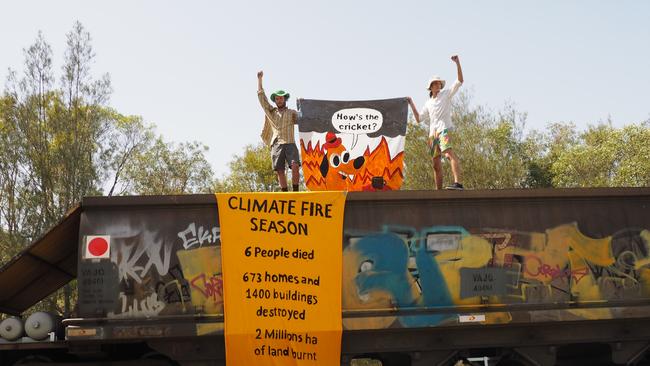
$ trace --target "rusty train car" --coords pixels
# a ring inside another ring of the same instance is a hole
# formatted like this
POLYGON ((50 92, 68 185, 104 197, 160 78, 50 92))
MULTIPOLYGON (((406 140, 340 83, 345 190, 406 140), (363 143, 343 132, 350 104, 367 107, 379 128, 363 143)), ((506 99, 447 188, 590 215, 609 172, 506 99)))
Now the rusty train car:
MULTIPOLYGON (((541 190, 352 192, 347 195, 342 243, 343 249, 343 332, 341 365, 448 365, 463 357, 486 356, 492 365, 546 365, 649 364, 645 354, 650 345, 650 188, 610 188, 606 189, 545 189, 541 190)), ((186 196, 88 197, 57 226, 0 270, 0 312, 17 315, 52 291, 76 278, 79 293, 74 311, 62 320, 62 334, 41 341, 32 339, 0 340, 0 362, 7 363, 77 362, 85 365, 110 360, 118 364, 140 364, 225 365, 219 217, 214 195, 190 195, 186 196), (91 236, 110 237, 110 260, 82 260, 84 245, 91 236)))

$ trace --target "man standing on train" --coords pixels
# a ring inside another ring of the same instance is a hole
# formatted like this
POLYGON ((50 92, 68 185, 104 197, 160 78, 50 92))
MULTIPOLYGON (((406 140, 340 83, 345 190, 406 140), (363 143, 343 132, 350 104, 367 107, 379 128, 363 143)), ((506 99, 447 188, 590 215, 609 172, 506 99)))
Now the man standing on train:
POLYGON ((276 104, 275 108, 270 104, 264 91, 262 82, 263 76, 263 71, 257 72, 258 84, 258 98, 265 114, 264 126, 261 135, 263 141, 271 148, 272 168, 276 172, 279 184, 282 191, 288 192, 286 172, 285 174, 287 164, 291 170, 292 187, 293 191, 299 191, 299 181, 300 177, 299 172, 300 162, 298 149, 295 143, 294 130, 294 126, 297 122, 298 112, 288 108, 286 103, 291 95, 283 90, 279 90, 271 94, 271 100, 276 104))

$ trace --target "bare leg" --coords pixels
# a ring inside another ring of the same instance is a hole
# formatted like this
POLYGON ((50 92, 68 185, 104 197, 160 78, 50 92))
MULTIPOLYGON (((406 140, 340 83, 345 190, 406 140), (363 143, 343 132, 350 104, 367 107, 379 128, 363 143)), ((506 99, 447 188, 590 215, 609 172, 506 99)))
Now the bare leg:
POLYGON ((300 179, 299 170, 299 164, 297 164, 294 160, 291 165, 292 179, 292 184, 295 185, 299 184, 300 179))
POLYGON ((433 158, 433 163, 434 175, 436 187, 439 191, 440 190, 442 189, 443 179, 442 172, 441 157, 440 155, 437 156, 433 158))
POLYGON ((281 188, 285 190, 287 189, 287 182, 285 170, 277 170, 276 172, 278 177, 278 181, 281 188))
POLYGON ((451 168, 453 177, 455 183, 460 183, 461 173, 459 162, 457 157, 451 148, 444 152, 445 155, 449 160, 451 164, 451 168))

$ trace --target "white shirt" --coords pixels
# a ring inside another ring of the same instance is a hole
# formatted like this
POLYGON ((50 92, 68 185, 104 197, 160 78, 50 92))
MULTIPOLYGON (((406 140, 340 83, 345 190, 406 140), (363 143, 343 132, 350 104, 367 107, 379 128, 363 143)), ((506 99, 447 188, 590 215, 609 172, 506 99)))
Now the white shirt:
POLYGON ((429 137, 433 138, 436 132, 440 133, 444 130, 453 128, 453 124, 451 118, 451 102, 452 98, 459 89, 462 84, 460 81, 456 80, 451 87, 441 90, 435 98, 430 98, 425 104, 419 117, 421 122, 429 122, 429 137))

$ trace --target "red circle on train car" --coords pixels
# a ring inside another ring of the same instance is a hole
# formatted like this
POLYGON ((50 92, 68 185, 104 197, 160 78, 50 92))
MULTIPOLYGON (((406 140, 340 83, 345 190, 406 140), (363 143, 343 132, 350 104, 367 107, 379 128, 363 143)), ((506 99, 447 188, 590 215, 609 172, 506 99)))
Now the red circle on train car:
POLYGON ((105 254, 108 249, 108 242, 103 238, 98 237, 91 240, 88 245, 88 251, 94 256, 101 256, 105 254))

